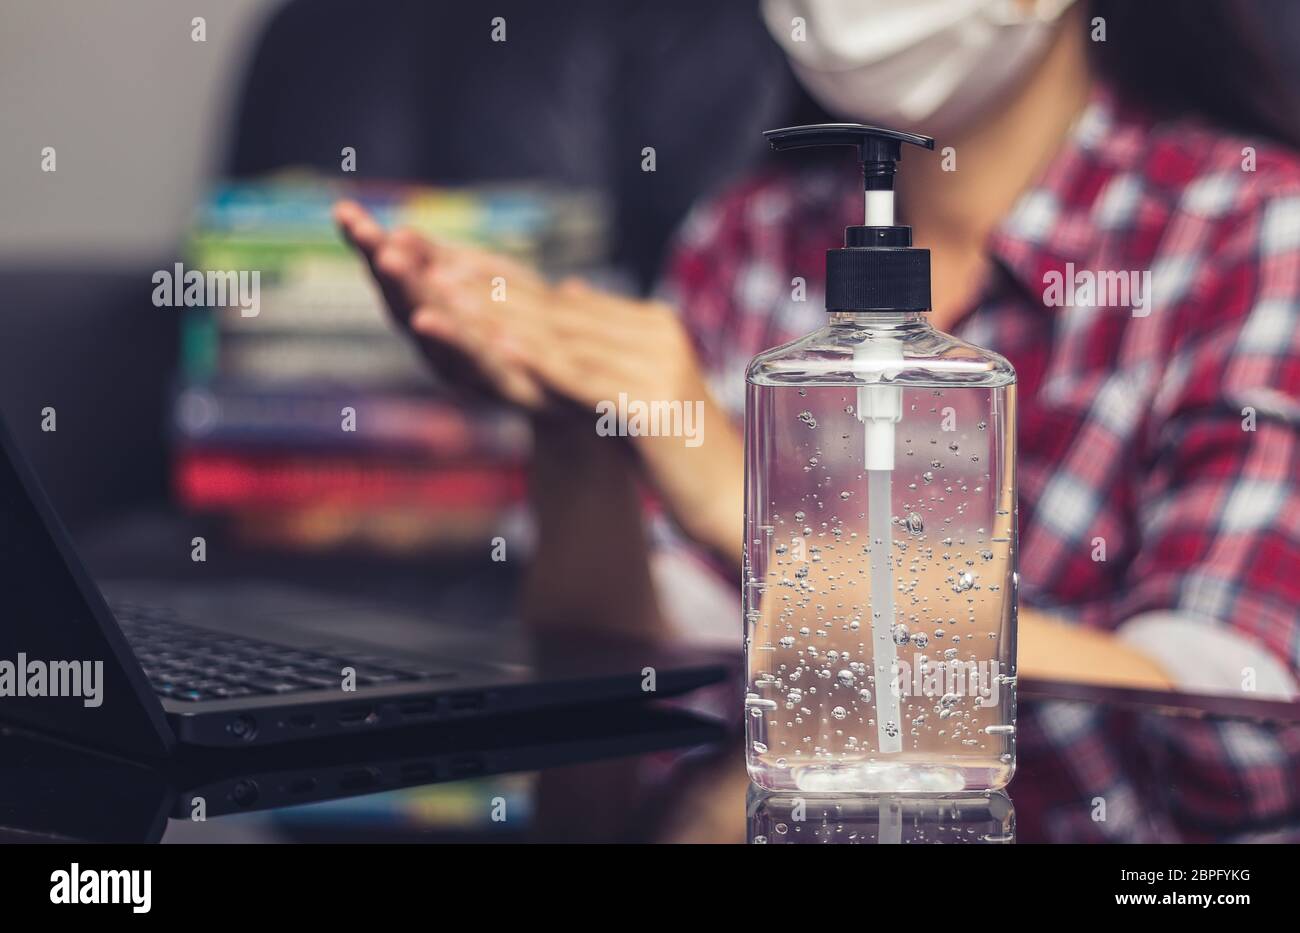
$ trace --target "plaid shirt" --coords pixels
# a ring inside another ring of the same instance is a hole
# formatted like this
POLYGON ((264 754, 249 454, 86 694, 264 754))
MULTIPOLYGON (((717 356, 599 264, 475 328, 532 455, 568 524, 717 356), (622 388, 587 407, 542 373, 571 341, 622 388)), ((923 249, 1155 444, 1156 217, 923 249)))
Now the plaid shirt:
MULTIPOLYGON (((1242 668, 1262 664, 1288 693, 1300 661, 1300 161, 1284 149, 1217 131, 1191 120, 1159 122, 1119 104, 1100 88, 1048 169, 1021 197, 987 243, 993 269, 973 309, 953 329, 957 336, 1005 355, 1017 369, 1019 390, 1020 595, 1025 604, 1127 637, 1190 687, 1249 690, 1242 668), (1069 281, 1072 271, 1150 273, 1146 308, 1049 303, 1045 290, 1054 271, 1069 281)), ((1260 823, 1300 818, 1300 729, 1273 730, 1249 724, 1124 714, 1080 703, 1023 704, 1018 726, 1020 778, 1011 789, 1018 809, 1050 839, 1218 838, 1260 823)), ((723 404, 740 416, 746 364, 754 354, 823 326, 824 250, 841 245, 842 227, 860 222, 861 196, 850 175, 820 169, 762 174, 695 213, 684 229, 667 281, 723 404), (792 278, 807 282, 807 301, 792 301, 792 278)))

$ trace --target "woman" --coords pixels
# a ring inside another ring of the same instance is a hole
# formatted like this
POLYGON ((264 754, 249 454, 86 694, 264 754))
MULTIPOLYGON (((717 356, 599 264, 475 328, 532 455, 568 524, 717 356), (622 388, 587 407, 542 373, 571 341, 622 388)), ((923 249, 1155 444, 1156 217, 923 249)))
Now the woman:
MULTIPOLYGON (((1021 596, 1018 670, 1028 675, 1224 693, 1295 696, 1300 646, 1300 163, 1279 84, 1242 37, 1246 18, 1236 4, 941 0, 917 3, 768 0, 764 16, 803 84, 834 116, 937 135, 945 158, 908 157, 897 183, 903 219, 933 255, 934 325, 1005 355, 1017 368, 1020 394, 1021 596), (1149 272, 1149 308, 1053 308, 1044 299, 1045 274, 1065 272, 1074 269, 1149 272)), ((737 408, 747 359, 818 325, 824 252, 861 213, 851 176, 791 164, 750 179, 692 216, 668 272, 669 304, 611 297, 578 282, 551 283, 498 257, 382 230, 353 203, 336 210, 344 233, 368 259, 393 311, 443 371, 534 412, 537 431, 534 492, 540 536, 526 610, 537 623, 611 622, 642 634, 661 627, 685 575, 678 565, 656 591, 637 484, 643 479, 682 532, 734 574, 741 562, 742 443, 737 408), (592 430, 595 405, 620 396, 703 402, 704 443, 692 448, 675 438, 606 439, 592 430), (808 301, 789 300, 793 277, 807 281, 808 301), (497 278, 505 279, 508 301, 490 300, 497 278)), ((1141 723, 1142 747, 1181 765, 1180 804, 1224 825, 1292 806, 1300 741, 1283 733, 1265 747, 1235 726, 1141 723)), ((1102 712, 1047 705, 1020 727, 1021 748, 1055 748, 1052 768, 1082 796, 1099 788, 1122 799, 1136 788, 1123 750, 1096 740, 1102 712)), ((1079 809, 1059 816, 1086 827, 1091 815, 1079 809)), ((1102 833, 1144 832, 1132 821, 1102 833)))

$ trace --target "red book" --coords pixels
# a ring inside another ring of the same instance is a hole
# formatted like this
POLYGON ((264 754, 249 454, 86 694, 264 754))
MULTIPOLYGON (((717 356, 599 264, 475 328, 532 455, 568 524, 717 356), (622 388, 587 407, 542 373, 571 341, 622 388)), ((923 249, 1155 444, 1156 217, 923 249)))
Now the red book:
POLYGON ((264 456, 206 451, 183 451, 178 455, 174 477, 178 498, 185 507, 199 511, 235 508, 340 505, 361 509, 369 507, 405 505, 435 509, 501 508, 521 501, 525 492, 524 471, 520 466, 498 465, 432 466, 426 463, 378 462, 348 457, 264 456))

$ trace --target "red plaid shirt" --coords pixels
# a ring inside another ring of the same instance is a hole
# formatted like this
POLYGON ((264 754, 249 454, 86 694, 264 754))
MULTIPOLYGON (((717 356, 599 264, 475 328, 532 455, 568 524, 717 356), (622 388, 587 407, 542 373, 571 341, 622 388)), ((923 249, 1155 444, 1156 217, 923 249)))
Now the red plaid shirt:
MULTIPOLYGON (((1102 88, 1079 119, 1069 140, 1038 181, 1023 194, 987 244, 995 272, 955 334, 1007 356, 1019 375, 1020 594, 1025 604, 1127 637, 1191 686, 1226 692, 1250 688, 1248 667, 1283 693, 1293 690, 1300 652, 1300 160, 1290 151, 1186 121, 1157 122, 1124 107, 1102 88), (1073 270, 1150 272, 1147 307, 1048 306, 1048 272, 1067 276, 1073 270)), ((1018 730, 1021 779, 1011 788, 1018 807, 1048 838, 1076 840, 1222 836, 1263 823, 1300 818, 1300 730, 1117 713, 1081 703, 1023 704, 1018 730)), ((684 229, 668 282, 724 405, 741 414, 745 366, 753 355, 822 326, 825 250, 841 245, 843 226, 860 222, 861 196, 850 175, 793 168, 756 177, 694 214, 684 229), (807 301, 792 301, 792 278, 807 282, 807 301)))

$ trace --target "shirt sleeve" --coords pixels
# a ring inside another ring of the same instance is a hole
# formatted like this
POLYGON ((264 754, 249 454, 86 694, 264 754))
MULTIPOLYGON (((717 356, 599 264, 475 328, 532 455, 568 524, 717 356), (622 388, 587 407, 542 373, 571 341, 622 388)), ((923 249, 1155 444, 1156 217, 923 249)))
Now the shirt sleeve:
MULTIPOLYGON (((1122 638, 1161 662, 1184 688, 1248 696, 1292 694, 1300 661, 1300 188, 1294 186, 1224 220, 1224 244, 1205 258, 1200 293, 1183 309, 1153 408, 1148 461, 1137 502, 1141 540, 1117 602, 1101 608, 1122 638)), ((1171 807, 1179 821, 1215 833, 1300 813, 1300 727, 1149 716, 1142 722, 1143 744, 1169 782, 1171 807)))
POLYGON ((694 207, 672 241, 663 278, 657 291, 659 297, 676 308, 700 355, 701 363, 711 377, 720 367, 719 338, 729 332, 734 310, 730 285, 744 248, 744 228, 737 220, 737 209, 728 196, 694 207))
POLYGON ((1144 472, 1137 499, 1141 546, 1130 564, 1124 594, 1116 609, 1124 619, 1150 610, 1170 610, 1230 627, 1237 635, 1260 644, 1293 670, 1300 666, 1300 418, 1300 194, 1273 200, 1233 224, 1234 232, 1223 248, 1208 258, 1207 289, 1176 325, 1175 343, 1155 397, 1144 472))
POLYGON ((1293 700, 1297 693, 1295 680, 1280 660, 1255 640, 1239 636, 1235 631, 1214 621, 1184 613, 1156 611, 1142 614, 1124 622, 1117 632, 1124 642, 1157 662, 1182 691, 1210 694, 1230 694, 1246 689, 1252 683, 1259 698, 1293 700))

